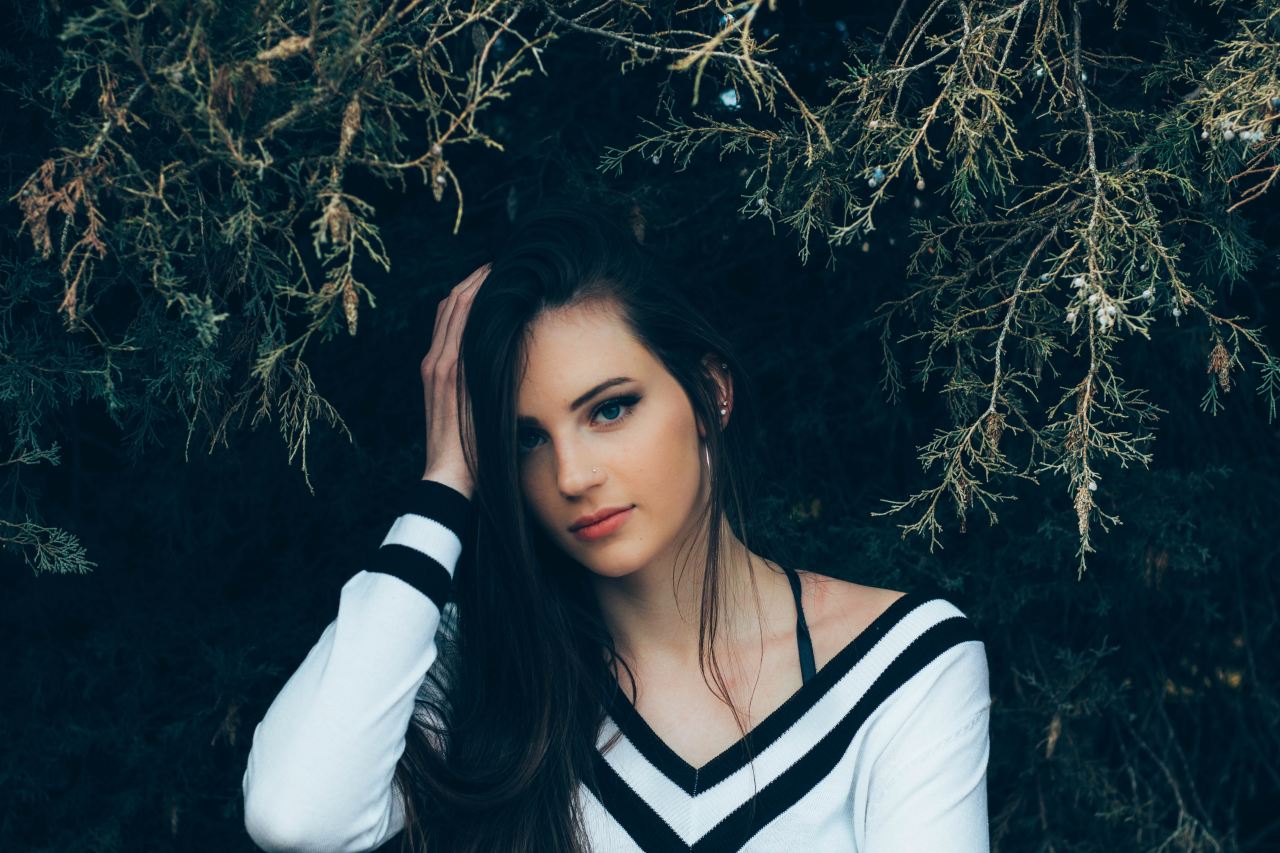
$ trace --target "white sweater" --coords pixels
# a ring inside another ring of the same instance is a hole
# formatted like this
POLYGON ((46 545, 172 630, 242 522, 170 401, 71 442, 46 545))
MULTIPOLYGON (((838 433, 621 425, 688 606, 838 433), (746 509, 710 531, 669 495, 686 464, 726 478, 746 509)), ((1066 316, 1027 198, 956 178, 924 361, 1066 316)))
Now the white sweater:
MULTIPOLYGON (((965 615, 945 600, 907 593, 738 742, 699 768, 690 766, 660 740, 623 696, 609 711, 597 747, 620 728, 623 735, 606 753, 597 753, 598 785, 580 789, 594 852, 719 850, 902 853, 989 851, 986 781, 990 697, 985 649, 965 615)), ((396 518, 368 569, 358 571, 342 588, 337 615, 279 693, 256 728, 243 779, 246 830, 259 847, 271 851, 365 851, 385 842, 404 827, 402 792, 391 781, 425 677, 453 626, 450 585, 473 509, 464 494, 428 479, 411 488, 405 513, 396 518)))

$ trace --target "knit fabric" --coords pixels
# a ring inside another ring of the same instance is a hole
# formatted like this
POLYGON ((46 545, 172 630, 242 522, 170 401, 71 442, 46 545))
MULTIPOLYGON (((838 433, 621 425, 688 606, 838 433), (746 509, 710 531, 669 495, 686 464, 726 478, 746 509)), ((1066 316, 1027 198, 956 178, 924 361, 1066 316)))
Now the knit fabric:
MULTIPOLYGON (((895 602, 741 739, 701 766, 694 768, 667 747, 619 690, 597 741, 595 785, 579 789, 594 853, 743 850, 899 853, 989 851, 986 785, 990 700, 985 647, 961 610, 944 599, 909 592, 895 602), (604 745, 620 729, 622 736, 605 752, 604 745)), ((456 608, 448 601, 451 578, 474 520, 472 502, 449 486, 424 479, 401 498, 403 508, 368 565, 342 586, 337 613, 256 726, 243 780, 246 830, 257 845, 267 851, 366 851, 380 846, 404 827, 402 792, 391 783, 411 719, 427 692, 426 674, 450 645, 456 608)))

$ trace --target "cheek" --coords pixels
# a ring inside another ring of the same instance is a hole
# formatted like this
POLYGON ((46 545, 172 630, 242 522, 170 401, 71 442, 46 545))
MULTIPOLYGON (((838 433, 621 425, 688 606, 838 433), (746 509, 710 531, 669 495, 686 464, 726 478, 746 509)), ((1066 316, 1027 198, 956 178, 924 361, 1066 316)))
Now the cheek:
MULTIPOLYGON (((615 462, 625 469, 634 469, 645 483, 655 489, 657 495, 673 502, 678 497, 686 501, 697 487, 699 478, 699 463, 701 452, 691 414, 672 409, 647 420, 634 430, 636 441, 626 443, 627 447, 619 449, 626 455, 615 462)), ((651 490, 647 497, 652 501, 656 495, 651 490)))

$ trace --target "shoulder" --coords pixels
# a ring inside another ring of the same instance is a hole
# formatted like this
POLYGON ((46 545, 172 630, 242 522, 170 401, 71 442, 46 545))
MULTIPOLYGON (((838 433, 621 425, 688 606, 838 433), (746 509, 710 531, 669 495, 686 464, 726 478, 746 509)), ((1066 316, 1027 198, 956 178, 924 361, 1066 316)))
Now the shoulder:
POLYGON ((869 622, 906 594, 902 591, 865 585, 811 571, 799 571, 798 575, 805 590, 806 605, 813 601, 814 616, 809 620, 811 626, 821 623, 855 624, 859 621, 869 622))
POLYGON ((913 607, 884 637, 886 656, 893 659, 878 672, 877 681, 882 685, 876 710, 867 725, 867 752, 874 757, 869 764, 881 795, 894 786, 894 780, 913 779, 919 789, 947 778, 969 787, 984 775, 990 747, 990 712, 992 704, 986 648, 964 613, 949 600, 912 593, 902 599, 913 607))
POLYGON ((806 609, 812 601, 810 629, 819 665, 840 655, 855 659, 878 672, 884 686, 909 689, 888 691, 895 702, 926 702, 959 712, 965 709, 975 711, 989 703, 989 680, 985 648, 977 628, 954 602, 932 592, 895 590, 863 585, 816 573, 800 572, 805 587, 806 609))
POLYGON ((976 628, 963 611, 947 597, 930 590, 914 590, 906 591, 870 586, 811 571, 802 570, 797 573, 802 583, 805 614, 811 630, 829 634, 832 641, 849 640, 874 623, 887 621, 895 624, 905 621, 924 630, 936 623, 946 621, 962 631, 976 633, 976 628))
POLYGON ((801 580, 805 615, 819 668, 879 620, 883 621, 894 606, 905 594, 901 591, 869 586, 810 571, 800 571, 796 574, 801 580))

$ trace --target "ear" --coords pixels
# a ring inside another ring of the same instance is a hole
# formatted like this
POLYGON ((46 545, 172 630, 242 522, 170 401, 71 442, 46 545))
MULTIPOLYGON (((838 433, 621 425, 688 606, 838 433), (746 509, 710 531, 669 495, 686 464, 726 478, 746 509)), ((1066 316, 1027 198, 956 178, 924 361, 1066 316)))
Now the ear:
MULTIPOLYGON (((733 407, 733 379, 727 368, 721 366, 726 363, 718 356, 713 353, 703 357, 703 365, 716 386, 715 411, 719 418, 719 428, 723 430, 728 423, 733 407), (723 415, 718 414, 721 408, 726 409, 723 415)), ((698 425, 699 437, 705 439, 706 433, 705 427, 700 421, 698 425)))

